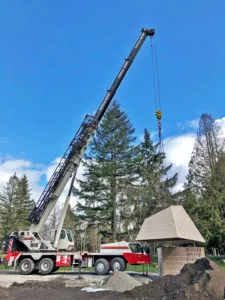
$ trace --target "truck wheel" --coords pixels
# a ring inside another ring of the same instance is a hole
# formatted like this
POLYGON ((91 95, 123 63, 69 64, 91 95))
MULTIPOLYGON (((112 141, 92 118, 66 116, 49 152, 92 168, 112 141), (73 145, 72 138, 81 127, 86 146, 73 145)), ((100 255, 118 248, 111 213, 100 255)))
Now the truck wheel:
POLYGON ((126 268, 126 264, 124 260, 125 259, 123 259, 119 257, 116 257, 111 261, 110 266, 112 271, 124 271, 126 268))
POLYGON ((28 258, 23 258, 25 259, 22 259, 19 265, 19 270, 22 275, 26 275, 30 274, 34 271, 35 267, 34 261, 32 259, 28 258))
POLYGON ((46 275, 52 272, 54 267, 54 263, 52 259, 50 258, 43 258, 39 263, 39 270, 41 274, 46 275))
POLYGON ((102 258, 100 259, 99 259, 95 262, 94 269, 96 274, 101 275, 106 275, 109 271, 110 268, 109 263, 106 259, 102 258))

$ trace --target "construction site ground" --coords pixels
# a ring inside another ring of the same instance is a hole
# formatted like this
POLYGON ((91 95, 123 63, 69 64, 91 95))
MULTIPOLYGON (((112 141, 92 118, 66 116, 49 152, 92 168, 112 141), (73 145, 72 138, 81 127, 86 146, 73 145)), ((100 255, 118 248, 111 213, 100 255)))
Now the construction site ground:
MULTIPOLYGON (((108 299, 120 299, 121 294, 120 292, 110 291, 92 292, 82 291, 82 288, 87 287, 93 287, 93 291, 99 291, 95 287, 101 288, 100 283, 108 276, 103 276, 97 275, 93 272, 87 272, 85 271, 80 273, 76 271, 63 272, 59 272, 49 275, 43 276, 39 274, 25 275, 27 276, 21 275, 16 271, 12 270, 0 270, 0 299, 23 299, 24 295, 26 295, 27 299, 99 299, 106 299, 106 294, 108 299)), ((150 274, 146 276, 139 272, 125 272, 140 281, 140 285, 145 284, 159 277, 158 274, 150 274)))
POLYGON ((92 272, 83 272, 80 274, 77 272, 60 272, 46 276, 36 274, 27 276, 23 276, 12 270, 0 270, 0 299, 33 299, 45 299, 49 300, 54 299, 80 299, 105 299, 109 300, 113 299, 155 299, 171 300, 194 299, 203 300, 223 299, 225 283, 225 272, 220 269, 217 265, 207 259, 201 259, 196 263, 191 265, 187 265, 182 269, 181 273, 175 276, 169 275, 162 278, 158 278, 157 274, 149 274, 149 276, 141 276, 141 273, 127 272, 116 272, 106 276, 100 276, 96 275, 92 272))

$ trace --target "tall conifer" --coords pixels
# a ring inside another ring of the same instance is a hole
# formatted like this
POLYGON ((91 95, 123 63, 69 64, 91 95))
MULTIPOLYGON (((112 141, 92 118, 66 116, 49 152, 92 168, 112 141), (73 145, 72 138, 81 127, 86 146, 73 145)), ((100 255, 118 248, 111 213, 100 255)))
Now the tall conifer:
POLYGON ((106 114, 91 144, 89 158, 85 163, 85 180, 80 182, 80 190, 78 194, 80 198, 78 209, 83 212, 84 216, 89 225, 98 227, 103 236, 107 236, 113 240, 118 239, 118 234, 125 230, 122 226, 120 217, 124 214, 125 208, 130 203, 126 193, 131 189, 132 184, 135 180, 135 173, 136 169, 135 162, 135 148, 134 144, 135 140, 133 127, 125 113, 121 111, 119 105, 114 101, 106 114))

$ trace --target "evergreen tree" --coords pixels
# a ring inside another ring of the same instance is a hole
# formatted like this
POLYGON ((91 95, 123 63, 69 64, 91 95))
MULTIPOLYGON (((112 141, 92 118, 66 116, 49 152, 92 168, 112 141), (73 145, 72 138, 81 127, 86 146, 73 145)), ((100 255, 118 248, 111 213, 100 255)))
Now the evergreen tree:
POLYGON ((215 248, 224 253, 225 249, 225 176, 225 154, 222 154, 215 163, 212 171, 210 175, 205 180, 205 189, 202 194, 202 197, 198 201, 198 205, 199 217, 198 221, 199 227, 206 239, 208 243, 208 249, 215 248))
POLYGON ((40 235, 43 239, 48 240, 53 240, 53 239, 55 235, 55 230, 57 229, 59 221, 61 211, 60 213, 58 206, 54 206, 53 210, 52 211, 47 220, 47 221, 43 226, 40 232, 40 235))
POLYGON ((77 216, 76 215, 73 207, 69 204, 69 206, 68 206, 65 218, 63 227, 71 230, 73 234, 74 236, 75 234, 76 228, 79 223, 79 217, 77 216))
POLYGON ((80 200, 78 204, 78 209, 83 212, 83 216, 90 226, 94 226, 98 228, 103 235, 115 240, 123 229, 120 222, 122 214, 124 213, 125 207, 129 205, 129 200, 126 196, 135 180, 135 150, 134 143, 135 139, 134 134, 134 130, 125 113, 121 111, 119 105, 114 101, 106 114, 91 144, 89 155, 91 159, 86 160, 85 165, 85 181, 80 181, 80 190, 78 193, 80 200))
POLYGON ((164 166, 165 154, 158 151, 160 145, 158 143, 154 145, 149 133, 146 128, 144 131, 144 139, 140 146, 139 166, 138 170, 140 183, 138 186, 136 200, 135 198, 136 226, 135 231, 137 232, 142 224, 145 218, 170 205, 174 202, 172 193, 172 189, 175 185, 177 181, 177 174, 169 178, 167 175, 168 171, 171 169, 172 165, 164 166))
POLYGON ((2 192, 0 194, 0 235, 1 239, 6 235, 10 234, 11 232, 16 230, 15 226, 15 222, 17 217, 15 204, 17 199, 17 192, 19 179, 15 173, 13 176, 11 176, 7 184, 3 188, 2 192))
POLYGON ((26 175, 23 175, 21 179, 19 179, 17 186, 17 194, 15 200, 16 217, 15 224, 15 228, 18 230, 27 230, 30 224, 27 219, 31 212, 33 208, 35 203, 33 199, 31 199, 31 191, 29 187, 28 179, 27 179, 26 175))
POLYGON ((13 231, 24 230, 28 229, 29 224, 27 219, 33 207, 34 203, 30 196, 30 191, 28 181, 25 175, 20 179, 16 174, 12 175, 0 194, 0 234, 2 238, 5 234, 9 234, 13 231))
POLYGON ((50 230, 54 230, 57 229, 59 221, 60 213, 60 212, 57 206, 54 206, 54 207, 49 217, 49 221, 48 225, 50 230))
POLYGON ((189 165, 189 172, 187 178, 187 182, 185 187, 191 190, 196 196, 200 196, 205 189, 205 179, 210 176, 217 161, 220 155, 223 151, 224 144, 222 140, 219 136, 219 129, 211 115, 207 114, 202 114, 199 123, 199 127, 194 147, 189 165))
POLYGON ((207 242, 208 249, 216 248, 225 250, 225 245, 224 241, 225 235, 225 182, 224 178, 225 172, 225 165, 224 142, 219 133, 221 129, 217 127, 212 116, 207 114, 203 114, 200 119, 198 132, 194 148, 189 166, 189 171, 183 194, 184 199, 183 204, 185 208, 190 215, 207 242))

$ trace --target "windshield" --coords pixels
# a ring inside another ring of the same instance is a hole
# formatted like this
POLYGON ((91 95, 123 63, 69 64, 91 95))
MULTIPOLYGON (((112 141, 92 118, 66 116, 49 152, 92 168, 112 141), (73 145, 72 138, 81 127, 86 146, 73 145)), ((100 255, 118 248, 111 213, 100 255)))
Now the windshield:
POLYGON ((129 246, 130 250, 134 253, 143 253, 143 250, 140 244, 129 244, 129 246))
POLYGON ((67 230, 67 234, 68 240, 69 242, 73 242, 73 238, 71 230, 67 230))
POLYGON ((66 235, 65 231, 66 230, 62 229, 60 235, 60 239, 65 239, 66 235))

